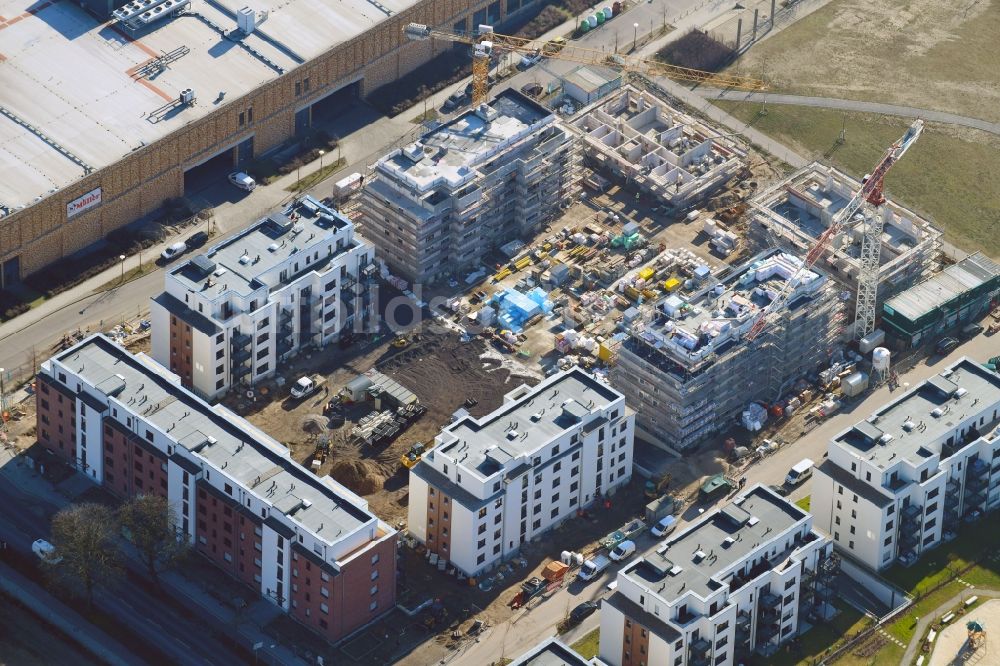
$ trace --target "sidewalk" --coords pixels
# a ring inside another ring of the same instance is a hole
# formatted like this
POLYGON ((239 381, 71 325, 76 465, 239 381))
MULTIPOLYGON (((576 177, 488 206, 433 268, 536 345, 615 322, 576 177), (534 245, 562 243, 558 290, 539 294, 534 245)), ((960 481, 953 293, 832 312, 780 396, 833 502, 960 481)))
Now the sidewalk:
POLYGON ((972 587, 964 590, 942 604, 919 620, 914 633, 901 662, 903 664, 912 664, 917 655, 916 654, 926 635, 928 627, 946 613, 973 596, 981 598, 1000 598, 1000 591, 972 587))
POLYGON ((4 563, 0 562, 0 590, 22 603, 43 620, 56 627, 96 657, 110 666, 133 666, 144 662, 97 628, 77 613, 69 609, 45 590, 4 563))

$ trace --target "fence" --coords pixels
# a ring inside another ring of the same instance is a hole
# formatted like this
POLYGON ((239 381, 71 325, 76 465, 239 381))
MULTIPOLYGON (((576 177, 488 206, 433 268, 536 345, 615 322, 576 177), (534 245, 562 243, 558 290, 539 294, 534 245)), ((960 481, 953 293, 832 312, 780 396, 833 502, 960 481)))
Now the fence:
POLYGON ((823 4, 821 0, 814 1, 806 0, 759 0, 749 3, 737 14, 719 23, 709 22, 703 28, 712 38, 740 52, 744 51, 776 27, 790 23, 823 4))

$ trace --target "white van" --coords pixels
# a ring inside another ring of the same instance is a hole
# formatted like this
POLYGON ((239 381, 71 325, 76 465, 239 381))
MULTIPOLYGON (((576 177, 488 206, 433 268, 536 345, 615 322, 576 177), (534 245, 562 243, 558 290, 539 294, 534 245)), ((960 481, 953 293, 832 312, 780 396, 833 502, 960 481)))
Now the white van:
POLYGON ((810 478, 813 472, 814 462, 808 458, 801 461, 792 467, 785 480, 786 485, 793 487, 798 485, 810 478))
POLYGON ((609 554, 611 560, 616 561, 622 561, 632 556, 636 550, 636 544, 629 539, 618 544, 609 554))
POLYGON ((57 564, 63 559, 56 555, 56 549, 54 545, 43 539, 39 539, 32 543, 32 550, 35 555, 44 562, 51 564, 57 564))

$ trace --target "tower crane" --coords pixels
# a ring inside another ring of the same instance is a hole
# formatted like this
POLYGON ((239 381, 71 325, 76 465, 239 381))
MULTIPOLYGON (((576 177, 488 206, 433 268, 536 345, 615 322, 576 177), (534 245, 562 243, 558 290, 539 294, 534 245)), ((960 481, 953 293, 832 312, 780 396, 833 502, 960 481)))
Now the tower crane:
MULTIPOLYGON (((746 336, 746 340, 753 340, 767 327, 769 315, 783 306, 805 275, 823 253, 830 241, 865 203, 878 207, 884 203, 883 188, 884 177, 920 136, 924 125, 922 120, 916 119, 902 137, 890 146, 869 176, 864 179, 861 187, 844 209, 840 211, 810 249, 801 265, 771 302, 758 313, 746 336)), ((883 221, 881 215, 867 215, 862 246, 855 326, 856 335, 863 337, 872 331, 874 326, 883 221)))
POLYGON ((537 48, 533 40, 495 33, 490 25, 480 25, 478 31, 471 35, 463 33, 433 28, 423 24, 411 23, 404 27, 404 33, 410 40, 421 41, 432 39, 468 44, 473 47, 473 87, 472 102, 474 107, 485 101, 488 93, 488 78, 490 57, 495 50, 514 52, 526 55, 538 54, 547 57, 590 65, 608 66, 616 69, 666 77, 681 81, 702 83, 716 87, 751 91, 765 88, 764 82, 750 77, 721 74, 673 65, 637 57, 612 54, 555 40, 543 43, 537 48))

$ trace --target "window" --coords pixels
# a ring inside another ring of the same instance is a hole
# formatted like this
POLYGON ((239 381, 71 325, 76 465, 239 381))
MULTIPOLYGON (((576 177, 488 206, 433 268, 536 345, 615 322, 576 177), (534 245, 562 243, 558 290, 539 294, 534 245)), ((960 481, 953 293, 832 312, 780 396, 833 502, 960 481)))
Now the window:
POLYGON ((264 332, 257 337, 257 344, 260 345, 269 340, 269 334, 268 332, 264 332))
POLYGON ((372 601, 369 607, 370 611, 374 611, 377 609, 378 605, 377 601, 372 601))
POLYGON ((257 330, 261 330, 267 327, 269 323, 269 317, 265 317, 259 321, 257 325, 257 330))
POLYGON ((487 509, 488 508, 484 507, 480 509, 478 513, 478 517, 481 518, 485 517, 487 514, 487 509))
POLYGON ((269 363, 265 363, 257 367, 256 374, 262 374, 267 372, 269 368, 269 363))

